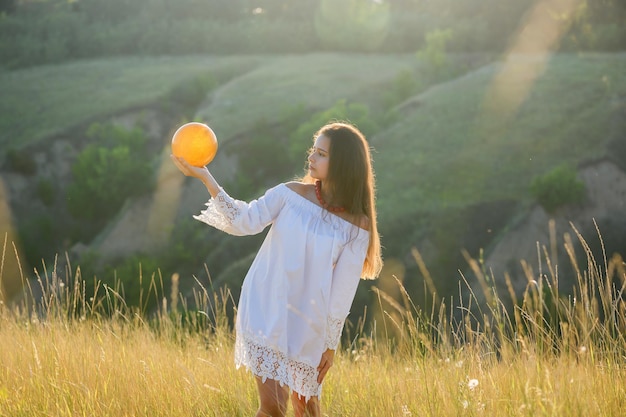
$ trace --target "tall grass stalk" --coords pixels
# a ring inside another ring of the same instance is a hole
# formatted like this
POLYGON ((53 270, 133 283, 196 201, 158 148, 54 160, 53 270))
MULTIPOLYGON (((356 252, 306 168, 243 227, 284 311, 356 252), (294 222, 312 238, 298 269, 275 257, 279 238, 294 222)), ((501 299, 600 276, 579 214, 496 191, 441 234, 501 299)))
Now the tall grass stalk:
MULTIPOLYGON (((437 298, 431 276, 426 284, 433 297, 428 310, 416 304, 398 279, 399 298, 374 288, 384 314, 376 321, 361 320, 336 356, 335 365, 325 383, 322 401, 327 416, 561 416, 621 416, 626 405, 626 357, 625 264, 619 255, 596 257, 575 227, 574 235, 583 248, 585 268, 580 266, 571 236, 565 238, 564 249, 569 256, 577 282, 572 292, 559 287, 559 270, 554 258, 555 248, 537 248, 546 270, 535 271, 524 261, 527 284, 522 294, 515 293, 509 276, 503 293, 478 259, 467 258, 479 286, 469 286, 470 277, 462 276, 458 303, 437 298)), ((67 258, 65 265, 35 271, 35 280, 25 284, 22 301, 0 305, 0 416, 252 416, 257 408, 256 387, 250 374, 233 368, 233 336, 231 323, 235 303, 227 289, 205 288, 198 284, 192 294, 183 297, 178 287, 178 276, 173 275, 168 298, 162 276, 150 276, 150 288, 136 308, 124 301, 122 286, 95 285, 94 294, 87 294, 80 268, 72 269, 67 258), (153 296, 158 301, 156 311, 145 311, 145 299, 153 296), (64 268, 63 279, 57 272, 64 268)), ((413 253, 423 273, 428 272, 417 252, 413 253)))

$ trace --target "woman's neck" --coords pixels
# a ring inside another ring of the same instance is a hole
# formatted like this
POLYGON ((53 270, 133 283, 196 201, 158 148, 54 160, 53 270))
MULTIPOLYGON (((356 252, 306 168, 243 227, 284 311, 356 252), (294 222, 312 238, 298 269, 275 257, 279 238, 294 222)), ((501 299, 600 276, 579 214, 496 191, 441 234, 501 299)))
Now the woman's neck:
POLYGON ((315 182, 315 191, 317 199, 321 206, 328 210, 332 212, 341 212, 345 211, 345 207, 331 205, 328 201, 332 201, 332 196, 327 192, 323 192, 325 191, 323 183, 320 179, 315 182))

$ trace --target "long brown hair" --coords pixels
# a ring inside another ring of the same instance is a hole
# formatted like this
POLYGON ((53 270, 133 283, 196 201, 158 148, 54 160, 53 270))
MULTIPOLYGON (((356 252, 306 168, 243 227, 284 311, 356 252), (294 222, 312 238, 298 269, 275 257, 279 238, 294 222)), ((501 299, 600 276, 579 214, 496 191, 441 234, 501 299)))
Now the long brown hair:
MULTIPOLYGON (((356 219, 364 215, 369 219, 369 231, 370 235, 368 248, 362 272, 362 278, 373 279, 377 277, 381 270, 383 262, 381 252, 380 238, 377 227, 377 217, 375 203, 375 178, 369 144, 363 134, 354 126, 348 123, 334 122, 324 126, 315 133, 314 140, 322 134, 330 140, 329 153, 329 164, 327 177, 324 182, 324 186, 333 197, 332 203, 343 207, 356 219)), ((308 174, 302 181, 309 182, 314 182, 308 174)))

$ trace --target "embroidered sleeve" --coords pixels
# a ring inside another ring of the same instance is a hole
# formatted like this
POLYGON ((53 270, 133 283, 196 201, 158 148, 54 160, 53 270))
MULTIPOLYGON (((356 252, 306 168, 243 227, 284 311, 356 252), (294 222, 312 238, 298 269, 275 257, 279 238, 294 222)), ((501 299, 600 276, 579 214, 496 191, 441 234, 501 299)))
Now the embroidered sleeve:
POLYGON ((239 200, 234 199, 221 188, 217 195, 209 200, 206 204, 206 209, 194 218, 218 229, 233 235, 249 235, 259 233, 274 220, 280 210, 282 204, 281 193, 277 186, 269 190, 260 198, 249 203, 239 200))
POLYGON ((343 328, 345 319, 341 319, 333 318, 329 316, 327 319, 327 327, 325 341, 325 348, 328 349, 336 350, 339 343, 343 328))
POLYGON ((336 350, 339 343, 344 323, 354 299, 360 278, 367 249, 368 239, 359 239, 347 244, 344 248, 338 259, 333 272, 328 314, 325 340, 326 348, 336 350))
POLYGON ((240 211, 231 197, 222 190, 220 190, 216 197, 210 199, 206 204, 207 208, 194 218, 210 225, 218 229, 226 231, 233 225, 236 219, 240 215, 240 211))

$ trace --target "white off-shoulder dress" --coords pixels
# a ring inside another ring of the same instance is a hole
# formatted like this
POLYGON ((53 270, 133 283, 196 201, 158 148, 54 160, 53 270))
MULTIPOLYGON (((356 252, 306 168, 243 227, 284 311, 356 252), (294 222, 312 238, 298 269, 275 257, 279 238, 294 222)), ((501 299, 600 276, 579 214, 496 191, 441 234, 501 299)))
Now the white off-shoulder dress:
POLYGON ((324 350, 337 348, 345 321, 354 298, 360 278, 369 240, 369 232, 323 209, 284 184, 270 189, 260 198, 249 203, 231 198, 223 189, 207 202, 207 208, 194 218, 233 235, 247 235, 259 233, 271 224, 271 228, 245 278, 240 297, 236 323, 235 363, 238 368, 243 365, 262 380, 273 379, 307 399, 321 394, 321 385, 317 383, 318 367, 324 350))

